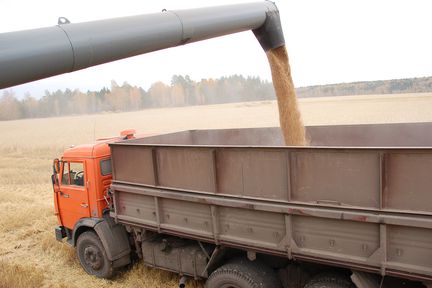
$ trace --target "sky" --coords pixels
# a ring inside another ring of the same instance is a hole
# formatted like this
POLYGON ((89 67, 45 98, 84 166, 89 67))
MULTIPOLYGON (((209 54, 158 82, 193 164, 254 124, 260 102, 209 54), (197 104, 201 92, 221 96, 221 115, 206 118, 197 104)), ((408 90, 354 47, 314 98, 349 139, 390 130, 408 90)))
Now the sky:
MULTIPOLYGON (((430 37, 432 0, 275 0, 279 9, 291 66, 295 87, 336 83, 432 76, 432 38, 430 37)), ((162 81, 169 84, 173 74, 188 75, 196 82, 204 78, 215 78, 236 74, 247 76, 258 76, 269 81, 271 77, 266 57, 251 31, 240 33, 159 51, 25 84, 9 88, 21 99, 26 91, 36 98, 43 96, 45 90, 53 91, 59 89, 99 90, 103 87, 109 87, 112 79, 121 85, 124 81, 148 89, 153 82, 162 81)), ((22 0, 0 0, 2 14, 0 18, 0 33, 57 25, 58 16, 65 16, 73 23, 118 17, 159 12, 163 9, 172 10, 250 2, 242 0, 186 0, 182 1, 164 0, 153 1, 131 0, 113 1, 109 0, 101 1, 76 0, 72 1, 52 0, 27 1, 22 0)))

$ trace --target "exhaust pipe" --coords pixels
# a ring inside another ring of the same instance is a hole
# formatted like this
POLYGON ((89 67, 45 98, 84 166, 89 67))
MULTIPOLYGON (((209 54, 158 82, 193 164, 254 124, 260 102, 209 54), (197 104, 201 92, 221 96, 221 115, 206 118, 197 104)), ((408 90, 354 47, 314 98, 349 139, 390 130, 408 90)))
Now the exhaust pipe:
POLYGON ((185 288, 186 286, 186 282, 188 278, 186 276, 182 276, 179 281, 179 288, 185 288))
POLYGON ((150 52, 243 31, 252 30, 265 51, 284 45, 284 39, 277 8, 274 3, 267 1, 262 2, 185 10, 166 11, 159 13, 72 24, 64 18, 59 18, 59 25, 51 27, 7 33, 0 33, 0 89, 86 68, 105 63, 150 52))

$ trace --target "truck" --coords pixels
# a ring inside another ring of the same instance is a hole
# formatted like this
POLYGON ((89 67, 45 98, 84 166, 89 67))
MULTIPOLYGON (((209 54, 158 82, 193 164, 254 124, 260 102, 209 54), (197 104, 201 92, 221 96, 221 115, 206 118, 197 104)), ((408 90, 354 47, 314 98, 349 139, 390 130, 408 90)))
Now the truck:
MULTIPOLYGON (((206 287, 267 288, 325 288, 432 287, 432 208, 430 204, 432 181, 432 122, 386 124, 315 126, 306 127, 310 146, 285 146, 280 127, 229 129, 193 130, 140 137, 132 130, 124 130, 118 136, 66 149, 61 157, 54 159, 52 179, 55 208, 59 226, 55 228, 55 238, 75 246, 80 264, 87 273, 102 278, 110 278, 120 269, 139 261, 147 266, 174 272, 180 275, 179 287, 184 287, 188 278, 205 281, 206 287)), ((277 7, 270 1, 255 3, 177 11, 75 24, 62 17, 58 26, 33 30, 0 34, 0 88, 7 87, 140 54, 241 31, 252 30, 265 51, 285 45, 277 7)))

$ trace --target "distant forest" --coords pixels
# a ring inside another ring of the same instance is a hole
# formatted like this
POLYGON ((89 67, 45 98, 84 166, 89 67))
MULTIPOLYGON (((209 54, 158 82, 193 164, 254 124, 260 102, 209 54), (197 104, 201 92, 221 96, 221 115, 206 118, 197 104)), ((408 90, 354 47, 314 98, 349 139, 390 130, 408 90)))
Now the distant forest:
MULTIPOLYGON (((47 90, 41 98, 35 98, 28 92, 22 100, 18 100, 12 90, 5 90, 0 97, 0 121, 27 118, 33 118, 111 112, 131 111, 152 108, 188 106, 250 101, 271 100, 275 99, 272 83, 256 77, 247 77, 236 75, 214 79, 203 79, 198 82, 191 80, 189 76, 173 75, 170 85, 160 82, 154 83, 148 90, 125 83, 120 86, 115 81, 111 81, 111 88, 104 88, 99 91, 59 90, 52 92, 47 90)), ((298 97, 316 97, 349 95, 407 93, 432 92, 432 77, 378 81, 359 82, 325 85, 296 88, 298 97)))

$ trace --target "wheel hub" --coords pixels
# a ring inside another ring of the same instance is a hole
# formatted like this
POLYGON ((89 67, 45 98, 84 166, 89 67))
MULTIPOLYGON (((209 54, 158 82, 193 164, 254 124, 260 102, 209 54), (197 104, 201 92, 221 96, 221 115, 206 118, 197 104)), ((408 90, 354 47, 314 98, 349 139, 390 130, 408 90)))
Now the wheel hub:
POLYGON ((94 247, 86 247, 84 251, 84 259, 86 263, 87 264, 94 270, 99 270, 102 266, 103 261, 102 256, 99 250, 94 247))

